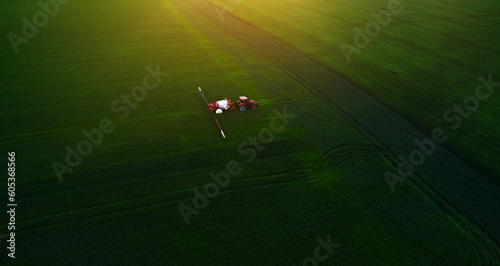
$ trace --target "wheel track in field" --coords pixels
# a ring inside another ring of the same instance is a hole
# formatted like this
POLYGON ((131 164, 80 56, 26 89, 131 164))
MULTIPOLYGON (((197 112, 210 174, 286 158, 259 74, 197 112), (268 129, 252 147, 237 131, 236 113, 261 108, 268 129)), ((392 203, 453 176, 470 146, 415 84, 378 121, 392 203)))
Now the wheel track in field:
POLYGON ((308 168, 311 170, 317 170, 317 169, 319 165, 325 169, 318 169, 321 171, 325 171, 330 168, 335 167, 348 160, 358 158, 378 158, 383 159, 392 154, 388 154, 381 150, 369 145, 339 145, 341 146, 336 146, 329 149, 315 162, 308 168), (326 168, 324 165, 326 161, 326 168), (359 153, 362 152, 362 154, 359 153))
MULTIPOLYGON (((406 155, 416 148, 407 145, 403 148, 396 149, 389 145, 389 140, 385 141, 376 136, 392 135, 389 139, 408 139, 412 140, 416 137, 420 139, 427 137, 405 121, 328 69, 289 46, 260 31, 254 26, 226 12, 224 23, 219 21, 216 15, 204 12, 214 6, 201 0, 191 0, 186 2, 229 35, 238 40, 252 50, 269 60, 312 94, 322 101, 327 106, 333 109, 366 139, 377 148, 366 148, 366 152, 377 152, 373 156, 383 155, 392 162, 396 169, 398 162, 396 158, 398 154, 406 155), (306 81, 315 77, 321 79, 329 79, 327 88, 332 90, 328 94, 335 95, 336 101, 326 95, 324 91, 306 81), (308 64, 311 70, 322 71, 324 75, 314 75, 303 69, 299 69, 310 78, 305 78, 294 70, 294 62, 308 64), (384 121, 391 130, 381 131, 381 126, 369 118, 372 111, 384 113, 383 117, 377 117, 384 121), (362 101, 374 109, 363 106, 359 108, 347 108, 353 115, 347 113, 341 106, 348 107, 345 101, 362 101), (264 39, 270 43, 276 45, 274 49, 275 55, 262 46, 258 47, 258 42, 264 39), (260 38, 252 38, 238 34, 247 35, 252 31, 260 33, 260 38), (287 59, 288 63, 284 63, 275 57, 280 56, 287 59), (349 96, 343 95, 347 91, 349 96), (343 102, 342 106, 337 105, 343 102), (394 127, 396 123, 399 127, 394 127)), ((416 173, 404 183, 409 183, 438 208, 455 219, 466 232, 473 237, 478 249, 487 250, 498 250, 498 241, 489 230, 478 225, 478 221, 469 220, 457 209, 461 208, 452 202, 457 200, 450 199, 436 187, 439 183, 433 183, 431 178, 428 182, 425 177, 432 177, 434 173, 445 174, 452 179, 458 176, 487 181, 480 184, 486 187, 490 185, 487 180, 464 163, 441 147, 437 145, 434 157, 451 164, 450 169, 444 169, 436 164, 428 166, 427 173, 416 173), (454 166, 462 171, 455 171, 454 166)), ((356 156, 345 152, 337 159, 332 159, 332 164, 337 165, 356 156)), ((335 150, 334 146, 321 157, 324 159, 335 150)), ((500 209, 497 203, 491 206, 492 210, 500 209)), ((490 197, 485 199, 490 202, 494 196, 490 197)), ((500 256, 496 251, 497 261, 500 256)), ((188 13, 184 8, 183 12, 188 13)))

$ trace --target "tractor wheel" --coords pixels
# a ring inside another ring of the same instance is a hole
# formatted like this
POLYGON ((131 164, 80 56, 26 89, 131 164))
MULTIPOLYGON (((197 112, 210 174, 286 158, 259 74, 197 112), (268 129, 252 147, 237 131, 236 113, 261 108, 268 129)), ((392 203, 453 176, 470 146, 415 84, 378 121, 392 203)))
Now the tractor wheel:
POLYGON ((245 111, 246 109, 247 108, 243 105, 239 107, 240 112, 241 111, 245 111))
POLYGON ((252 109, 257 109, 258 105, 259 104, 255 103, 252 105, 252 109))

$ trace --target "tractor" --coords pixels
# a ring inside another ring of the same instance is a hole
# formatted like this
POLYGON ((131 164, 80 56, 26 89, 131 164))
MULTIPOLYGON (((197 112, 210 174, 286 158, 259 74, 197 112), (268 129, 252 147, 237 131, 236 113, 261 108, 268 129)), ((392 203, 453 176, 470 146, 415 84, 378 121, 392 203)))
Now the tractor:
POLYGON ((251 100, 250 100, 245 96, 240 96, 238 101, 235 103, 231 102, 231 100, 226 98, 223 100, 218 101, 211 103, 208 104, 209 110, 214 111, 218 114, 222 113, 224 111, 233 110, 237 109, 241 111, 244 111, 251 108, 251 109, 255 109, 259 106, 258 105, 255 101, 251 100))
POLYGON ((220 114, 224 111, 237 109, 241 111, 244 111, 249 108, 256 109, 259 105, 254 101, 249 100, 246 96, 240 96, 238 101, 236 103, 232 103, 230 99, 224 98, 224 100, 217 101, 212 103, 209 103, 206 98, 202 91, 201 87, 198 87, 199 91, 203 97, 216 123, 219 128, 223 138, 227 138, 226 137, 217 119, 215 114, 213 112, 215 111, 216 114, 220 114))
POLYGON ((258 105, 255 101, 251 100, 250 100, 245 96, 240 96, 238 101, 236 103, 236 108, 241 111, 245 111, 247 109, 255 109, 259 106, 258 105))

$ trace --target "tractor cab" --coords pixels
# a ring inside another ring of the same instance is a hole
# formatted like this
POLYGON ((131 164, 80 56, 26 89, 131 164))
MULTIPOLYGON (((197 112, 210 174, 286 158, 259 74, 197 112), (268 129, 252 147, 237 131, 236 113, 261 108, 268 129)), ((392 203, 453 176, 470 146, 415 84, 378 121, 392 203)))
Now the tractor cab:
POLYGON ((252 109, 256 109, 258 106, 256 102, 255 104, 255 101, 250 100, 245 96, 240 96, 238 101, 236 103, 236 108, 241 111, 245 111, 245 110, 250 108, 252 109))

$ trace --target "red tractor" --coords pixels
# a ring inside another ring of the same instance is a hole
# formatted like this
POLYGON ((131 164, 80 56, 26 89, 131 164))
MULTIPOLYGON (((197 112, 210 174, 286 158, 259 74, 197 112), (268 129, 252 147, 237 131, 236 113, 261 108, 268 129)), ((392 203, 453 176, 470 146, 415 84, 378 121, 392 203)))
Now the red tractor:
POLYGON ((231 102, 231 100, 226 98, 223 100, 218 101, 211 103, 208 104, 209 110, 214 111, 218 114, 222 113, 224 111, 233 110, 237 109, 241 111, 246 111, 244 110, 251 108, 251 109, 255 109, 259 106, 258 105, 255 101, 250 100, 245 96, 240 96, 238 101, 235 103, 231 102))
POLYGON ((258 105, 255 101, 251 100, 250 100, 245 96, 240 96, 238 101, 236 103, 235 109, 236 108, 241 111, 246 111, 244 110, 251 108, 251 109, 255 109, 259 106, 258 105))

